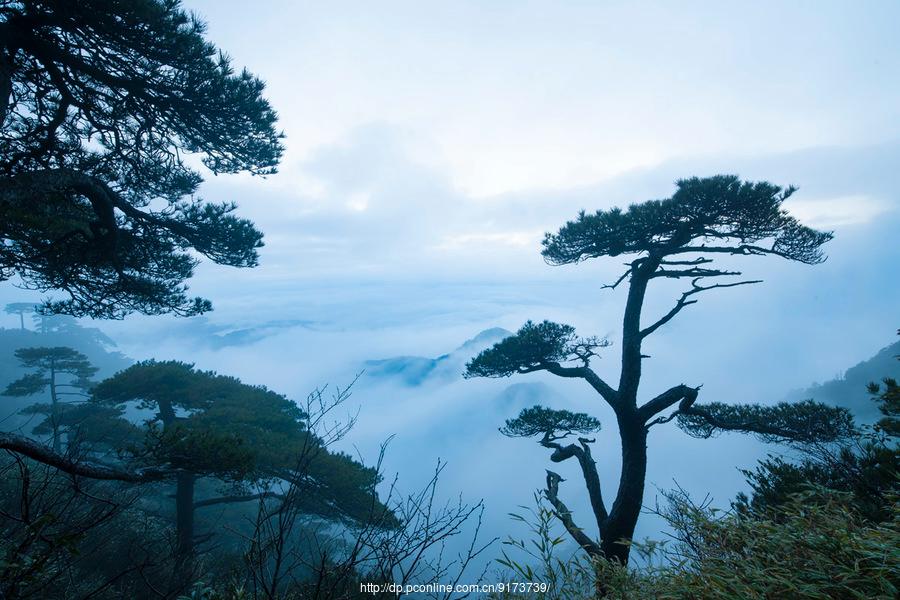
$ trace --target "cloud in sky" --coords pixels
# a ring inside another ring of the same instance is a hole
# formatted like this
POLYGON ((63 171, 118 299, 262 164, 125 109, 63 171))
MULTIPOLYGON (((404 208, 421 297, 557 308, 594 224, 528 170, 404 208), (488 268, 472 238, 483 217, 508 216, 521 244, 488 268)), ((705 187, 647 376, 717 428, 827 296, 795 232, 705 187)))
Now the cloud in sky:
POLYGON ((865 10, 846 2, 786 3, 774 1, 730 3, 500 1, 418 2, 272 2, 257 6, 233 0, 190 0, 185 4, 210 20, 210 37, 269 82, 269 93, 289 137, 285 175, 323 145, 342 139, 349 130, 374 121, 387 122, 422 138, 417 155, 445 167, 454 186, 476 196, 536 188, 580 186, 633 169, 688 155, 773 153, 820 146, 862 145, 900 138, 900 81, 894 76, 900 65, 900 44, 893 33, 900 6, 889 0, 867 3, 865 10))

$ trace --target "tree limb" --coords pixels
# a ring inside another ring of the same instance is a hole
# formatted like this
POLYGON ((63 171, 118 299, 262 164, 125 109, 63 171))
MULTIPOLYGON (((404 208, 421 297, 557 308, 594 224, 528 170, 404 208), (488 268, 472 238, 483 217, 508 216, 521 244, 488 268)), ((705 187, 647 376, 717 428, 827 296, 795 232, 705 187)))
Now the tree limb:
POLYGON ((602 552, 600 546, 588 536, 574 522, 571 515, 571 511, 567 507, 558 497, 558 492, 559 482, 563 480, 557 473, 547 470, 546 489, 546 496, 548 500, 554 508, 556 516, 560 519, 567 531, 578 544, 582 548, 591 556, 602 556, 602 552))
POLYGON ((108 465, 79 461, 63 454, 57 453, 40 443, 27 437, 5 432, 0 432, 0 448, 22 455, 70 474, 100 480, 111 480, 135 483, 144 483, 161 480, 171 475, 171 471, 159 469, 143 469, 131 471, 108 465))
POLYGON ((653 324, 641 330, 640 337, 644 338, 648 336, 675 317, 681 310, 688 306, 697 302, 697 300, 687 300, 690 296, 713 289, 720 288, 726 288, 752 284, 761 283, 763 280, 750 280, 731 283, 717 284, 706 286, 698 285, 698 281, 703 277, 697 277, 692 282, 692 289, 682 293, 675 305, 671 310, 653 324))
POLYGON ((741 255, 748 256, 755 255, 759 256, 764 255, 774 255, 791 260, 793 257, 786 253, 777 250, 749 244, 743 244, 741 245, 732 247, 724 246, 708 246, 704 245, 696 246, 684 246, 668 251, 669 255, 688 253, 722 253, 734 255, 741 255))
POLYGON ((568 378, 581 378, 585 380, 614 408, 618 405, 618 393, 592 370, 588 366, 572 367, 565 367, 556 362, 544 362, 537 370, 546 370, 551 373, 558 376, 568 378))
POLYGON ((696 399, 701 387, 692 388, 683 384, 679 384, 660 394, 643 405, 638 410, 639 416, 642 422, 646 422, 650 418, 677 403, 684 401, 691 405, 696 399))
POLYGON ((574 456, 578 460, 589 495, 592 508, 598 524, 598 528, 602 531, 608 515, 602 495, 602 490, 598 473, 588 444, 593 441, 586 438, 579 438, 580 447, 573 444, 565 446, 551 441, 546 437, 540 442, 544 447, 555 449, 551 456, 551 461, 558 463, 566 460, 574 456))
POLYGON ((245 502, 269 498, 284 498, 284 495, 274 492, 268 491, 262 493, 246 495, 239 495, 216 497, 203 500, 194 503, 192 508, 196 509, 213 505, 235 503, 245 502))
POLYGON ((670 417, 677 416, 680 428, 693 437, 708 438, 720 432, 730 431, 754 434, 767 442, 790 443, 830 443, 853 436, 857 432, 850 412, 842 407, 829 406, 809 400, 791 403, 783 402, 771 406, 751 405, 730 405, 714 402, 703 406, 694 406, 694 398, 685 398, 680 402, 678 410, 670 417))
POLYGON ((657 269, 650 277, 651 279, 656 278, 671 278, 675 279, 689 277, 699 278, 706 277, 736 276, 741 275, 741 272, 735 271, 729 271, 718 269, 712 269, 696 267, 686 269, 657 269))

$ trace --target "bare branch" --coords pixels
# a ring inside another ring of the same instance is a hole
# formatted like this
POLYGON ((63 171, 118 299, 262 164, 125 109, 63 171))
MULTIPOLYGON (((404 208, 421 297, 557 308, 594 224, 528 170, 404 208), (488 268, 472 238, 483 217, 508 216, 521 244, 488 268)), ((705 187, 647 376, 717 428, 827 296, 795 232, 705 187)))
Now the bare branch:
POLYGON ((591 556, 602 556, 602 552, 600 547, 597 543, 584 533, 584 531, 575 524, 569 509, 558 497, 559 482, 564 480, 557 473, 547 470, 546 489, 546 496, 548 500, 554 508, 555 513, 573 539, 591 556))
POLYGON ((691 260, 676 261, 668 260, 661 260, 659 265, 674 266, 692 266, 696 265, 712 263, 714 260, 703 257, 698 257, 698 258, 691 260))
POLYGON ((598 528, 602 531, 608 515, 602 495, 601 485, 595 462, 593 459, 589 444, 596 440, 582 437, 578 438, 580 446, 569 444, 565 446, 552 442, 549 436, 545 436, 539 443, 543 446, 554 450, 551 456, 551 461, 557 463, 562 462, 574 456, 578 460, 589 495, 593 512, 597 520, 598 528))
POLYGON ((694 295, 706 291, 719 288, 726 288, 752 284, 761 283, 763 280, 751 280, 729 283, 715 284, 707 286, 702 286, 697 283, 703 277, 697 277, 692 282, 692 289, 682 293, 682 295, 671 310, 653 324, 641 330, 640 335, 641 338, 647 337, 660 327, 668 322, 687 306, 695 304, 698 300, 687 300, 694 295))
POLYGON ((601 289, 616 289, 628 276, 632 271, 631 267, 622 274, 614 283, 601 286, 601 289))

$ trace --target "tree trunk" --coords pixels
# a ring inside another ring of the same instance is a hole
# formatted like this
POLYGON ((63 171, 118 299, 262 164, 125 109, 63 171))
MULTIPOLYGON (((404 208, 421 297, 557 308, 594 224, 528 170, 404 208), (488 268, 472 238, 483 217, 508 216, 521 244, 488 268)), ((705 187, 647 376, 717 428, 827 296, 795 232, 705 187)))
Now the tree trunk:
POLYGON ((631 546, 620 541, 631 542, 642 505, 647 463, 647 431, 637 409, 637 396, 641 378, 642 356, 641 314, 648 283, 652 274, 660 264, 659 257, 649 256, 632 268, 628 294, 624 315, 620 381, 618 391, 620 404, 615 409, 622 447, 622 467, 617 495, 601 533, 601 548, 606 558, 627 564, 631 546))
POLYGON ((52 441, 54 453, 61 453, 61 446, 59 426, 59 405, 55 379, 56 375, 55 366, 55 362, 51 357, 50 368, 50 381, 51 403, 51 412, 50 416, 52 431, 52 441))
MULTIPOLYGON (((182 470, 176 474, 176 491, 175 495, 176 513, 176 531, 175 574, 177 585, 186 584, 189 576, 194 552, 194 498, 195 474, 191 472, 182 470)), ((165 429, 171 428, 175 422, 175 415, 174 408, 169 401, 158 400, 159 415, 165 429)))
POLYGON ((176 561, 179 571, 183 570, 190 562, 194 549, 193 543, 194 537, 193 525, 194 519, 194 491, 195 477, 193 473, 182 471, 176 475, 176 530, 177 534, 176 561))
POLYGON ((647 462, 647 435, 642 423, 634 416, 619 417, 620 436, 622 445, 622 465, 618 492, 612 508, 601 532, 601 549, 605 558, 626 565, 629 557, 630 545, 621 543, 623 540, 628 542, 632 540, 637 521, 639 517, 643 499, 647 462))

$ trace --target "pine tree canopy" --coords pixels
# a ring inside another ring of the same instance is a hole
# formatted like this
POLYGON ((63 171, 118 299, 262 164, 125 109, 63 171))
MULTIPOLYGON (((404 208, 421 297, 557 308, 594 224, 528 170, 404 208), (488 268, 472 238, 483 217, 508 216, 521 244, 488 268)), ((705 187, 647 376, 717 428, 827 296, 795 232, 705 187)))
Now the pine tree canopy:
POLYGON ((608 346, 608 341, 600 338, 577 338, 573 326, 545 321, 539 323, 527 322, 513 335, 506 338, 478 355, 467 364, 464 377, 506 377, 516 373, 526 373, 566 361, 578 359, 585 361, 594 356, 597 349, 608 346))
POLYGON ((555 234, 548 233, 543 242, 543 255, 550 264, 576 263, 590 258, 631 254, 647 254, 661 257, 692 253, 719 253, 753 255, 775 255, 809 264, 818 263, 825 259, 819 247, 832 238, 831 232, 821 232, 801 224, 782 207, 782 203, 794 193, 794 187, 782 188, 767 182, 743 182, 735 175, 719 175, 706 178, 695 177, 678 181, 676 192, 668 199, 654 200, 632 205, 626 210, 615 208, 588 214, 582 211, 576 219, 567 223, 555 234))
POLYGON ((83 353, 68 347, 26 347, 15 350, 14 355, 22 367, 33 371, 8 384, 2 395, 11 396, 28 396, 43 392, 50 383, 50 373, 51 369, 58 374, 65 374, 71 376, 78 387, 85 389, 90 386, 90 379, 98 370, 83 353))
POLYGON ((506 420, 505 426, 500 429, 501 433, 509 437, 523 437, 544 436, 549 439, 560 439, 577 433, 584 434, 601 431, 601 424, 595 417, 582 413, 574 413, 567 410, 556 410, 538 406, 534 406, 522 410, 516 418, 506 420))
MULTIPOLYGON (((176 361, 157 362, 152 360, 138 363, 102 382, 93 389, 92 404, 104 409, 113 408, 120 410, 129 405, 155 412, 155 418, 143 432, 142 447, 137 448, 135 460, 146 462, 146 466, 183 469, 201 476, 209 476, 237 482, 249 482, 271 478, 290 480, 293 476, 302 476, 310 491, 304 505, 308 511, 327 518, 362 518, 366 509, 371 511, 371 491, 378 481, 377 471, 359 463, 348 455, 329 451, 318 438, 307 430, 304 419, 306 415, 293 401, 264 387, 245 384, 236 378, 196 369, 192 365, 176 361), (298 462, 303 462, 302 475, 297 475, 298 462)), ((104 443, 103 429, 96 435, 82 431, 93 443, 104 443)))
POLYGON ((44 305, 46 311, 117 318, 132 312, 198 314, 210 309, 208 300, 189 297, 184 282, 192 276, 199 253, 222 265, 255 267, 262 236, 250 221, 234 216, 234 202, 208 203, 194 195, 203 178, 191 165, 201 163, 214 174, 244 172, 261 175, 273 174, 283 152, 274 111, 263 97, 264 83, 246 71, 235 72, 226 56, 204 38, 205 24, 183 11, 175 0, 25 0, 0 3, 0 237, 0 281, 17 275, 27 287, 43 291, 60 290, 67 296, 44 305))

